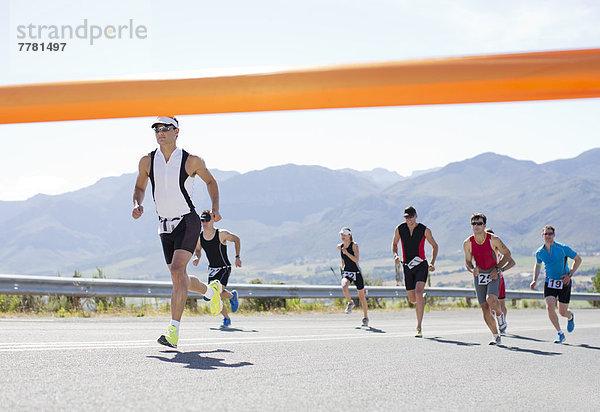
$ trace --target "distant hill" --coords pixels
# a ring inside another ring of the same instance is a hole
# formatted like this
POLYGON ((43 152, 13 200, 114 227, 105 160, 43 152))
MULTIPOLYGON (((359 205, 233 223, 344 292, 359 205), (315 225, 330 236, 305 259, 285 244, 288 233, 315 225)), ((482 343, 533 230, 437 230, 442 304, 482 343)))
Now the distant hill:
MULTIPOLYGON (((268 273, 270 268, 295 263, 322 264, 337 258, 338 230, 343 226, 350 226, 360 247, 362 262, 389 256, 394 227, 403 221, 402 211, 406 205, 415 205, 421 221, 431 228, 440 248, 440 256, 456 257, 461 255, 462 242, 470 233, 469 216, 479 210, 488 216, 488 223, 515 253, 530 254, 541 242, 541 227, 549 222, 557 228, 557 240, 569 243, 581 252, 600 251, 600 166, 600 149, 593 149, 575 158, 539 164, 490 153, 405 178, 388 171, 376 169, 370 172, 332 170, 318 166, 283 165, 246 173, 212 170, 220 185, 222 221, 218 225, 241 235, 244 266, 268 273)), ((151 195, 148 190, 144 216, 135 222, 131 217, 131 200, 135 174, 126 174, 121 176, 105 178, 84 189, 56 196, 40 195, 18 202, 0 202, 0 273, 71 274, 74 269, 87 270, 102 266, 110 277, 168 279, 156 230, 157 222, 151 195)), ((204 183, 197 179, 193 199, 199 210, 210 206, 204 183)))

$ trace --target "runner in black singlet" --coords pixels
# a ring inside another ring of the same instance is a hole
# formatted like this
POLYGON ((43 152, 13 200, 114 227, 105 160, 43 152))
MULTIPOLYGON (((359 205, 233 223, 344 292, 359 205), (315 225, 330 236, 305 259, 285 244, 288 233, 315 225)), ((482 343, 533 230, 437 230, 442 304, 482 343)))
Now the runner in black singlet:
POLYGON ((354 243, 351 231, 348 227, 343 227, 340 232, 342 243, 337 246, 340 251, 342 262, 342 279, 341 284, 344 295, 348 303, 344 313, 351 313, 354 304, 351 298, 348 287, 352 281, 356 285, 364 316, 362 320, 362 326, 367 327, 369 322, 367 310, 367 304, 364 287, 364 280, 358 264, 359 258, 359 253, 358 244, 354 243))
MULTIPOLYGON (((203 229, 198 239, 192 263, 197 267, 203 249, 208 260, 208 280, 209 284, 217 279, 223 286, 221 298, 230 300, 232 312, 236 312, 239 304, 237 291, 229 291, 225 289, 228 283, 229 277, 231 273, 231 264, 227 255, 227 241, 234 242, 236 251, 235 262, 236 267, 242 267, 240 255, 240 238, 234 234, 222 229, 218 229, 214 227, 214 223, 209 210, 204 210, 200 217, 203 229)), ((221 312, 224 317, 222 327, 225 328, 231 326, 231 320, 224 305, 221 312)))
POLYGON ((415 337, 422 337, 422 320, 426 305, 426 298, 424 295, 424 290, 427 280, 429 271, 433 272, 436 268, 434 266, 438 251, 438 246, 432 235, 431 230, 422 224, 416 222, 417 213, 414 207, 410 206, 404 209, 405 222, 397 226, 395 230, 392 246, 394 257, 396 263, 402 263, 405 280, 405 285, 408 297, 411 303, 415 304, 417 320, 417 332, 415 337), (427 262, 425 254, 425 239, 429 242, 432 247, 432 258, 430 263, 427 262), (402 247, 402 259, 398 253, 398 242, 401 241, 402 247))

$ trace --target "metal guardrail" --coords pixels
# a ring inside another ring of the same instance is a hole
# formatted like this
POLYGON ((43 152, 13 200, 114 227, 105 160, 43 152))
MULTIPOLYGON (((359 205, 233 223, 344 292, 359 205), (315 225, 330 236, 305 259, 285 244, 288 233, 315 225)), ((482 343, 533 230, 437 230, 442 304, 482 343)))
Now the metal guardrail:
MULTIPOLYGON (((85 297, 138 297, 167 298, 171 296, 172 284, 168 281, 161 281, 77 278, 35 276, 0 274, 0 293, 16 295, 63 295, 85 297)), ((335 285, 328 286, 318 285, 282 285, 260 284, 228 284, 228 290, 238 290, 238 296, 244 298, 339 298, 343 297, 341 286, 335 285)), ((366 286, 367 297, 374 298, 393 298, 406 297, 406 291, 403 287, 389 286, 366 286)), ((471 288, 426 288, 427 294, 432 297, 454 297, 475 298, 475 291, 471 288)), ((506 299, 543 299, 543 291, 526 291, 506 290, 506 299)), ((583 300, 600 301, 600 293, 571 293, 571 300, 583 300)), ((201 297, 200 294, 190 292, 189 297, 201 297)), ((351 295, 357 296, 355 288, 350 288, 351 295)))

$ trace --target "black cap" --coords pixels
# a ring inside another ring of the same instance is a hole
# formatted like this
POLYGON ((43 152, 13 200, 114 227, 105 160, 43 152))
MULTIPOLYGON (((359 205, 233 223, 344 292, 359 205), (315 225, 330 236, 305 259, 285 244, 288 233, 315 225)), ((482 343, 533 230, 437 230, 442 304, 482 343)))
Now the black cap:
POLYGON ((416 215, 416 213, 417 213, 415 208, 411 206, 407 207, 406 207, 404 211, 404 217, 412 217, 416 215))
POLYGON ((211 217, 210 213, 205 212, 200 215, 200 220, 205 222, 209 222, 211 221, 211 217))

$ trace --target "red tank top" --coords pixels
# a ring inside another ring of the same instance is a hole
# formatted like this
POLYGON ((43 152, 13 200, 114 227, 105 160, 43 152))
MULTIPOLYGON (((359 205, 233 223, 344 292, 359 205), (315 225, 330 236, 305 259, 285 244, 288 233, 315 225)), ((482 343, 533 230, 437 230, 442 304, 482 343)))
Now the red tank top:
POLYGON ((471 244, 471 249, 476 265, 481 269, 485 271, 492 269, 497 263, 496 254, 492 246, 491 241, 492 236, 490 233, 486 233, 486 238, 482 244, 477 243, 475 240, 474 235, 471 235, 469 239, 471 244))

